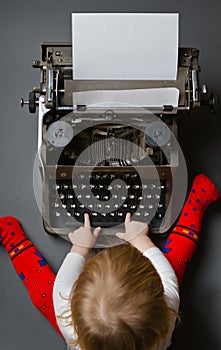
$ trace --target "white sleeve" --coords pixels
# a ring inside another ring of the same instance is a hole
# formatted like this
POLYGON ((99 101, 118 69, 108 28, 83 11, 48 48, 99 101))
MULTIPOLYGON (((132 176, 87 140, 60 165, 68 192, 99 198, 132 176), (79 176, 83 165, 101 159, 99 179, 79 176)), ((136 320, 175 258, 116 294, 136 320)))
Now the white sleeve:
POLYGON ((72 341, 76 339, 76 338, 73 326, 68 326, 68 324, 71 320, 71 317, 60 319, 59 316, 66 316, 70 315, 70 308, 69 301, 70 293, 74 283, 77 279, 80 273, 85 262, 85 258, 79 254, 71 252, 67 254, 57 274, 54 285, 53 290, 53 301, 56 318, 58 326, 60 330, 67 342, 72 341))
MULTIPOLYGON (((160 249, 156 247, 152 247, 144 251, 143 255, 149 259, 155 268, 159 275, 161 279, 163 286, 164 290, 164 294, 167 302, 167 305, 171 308, 178 314, 180 300, 179 296, 179 292, 178 281, 175 272, 173 268, 169 262, 163 254, 160 249)), ((171 344, 171 340, 172 334, 174 330, 176 321, 176 315, 172 313, 171 317, 169 329, 167 336, 163 343, 161 345, 159 349, 165 349, 171 344)))

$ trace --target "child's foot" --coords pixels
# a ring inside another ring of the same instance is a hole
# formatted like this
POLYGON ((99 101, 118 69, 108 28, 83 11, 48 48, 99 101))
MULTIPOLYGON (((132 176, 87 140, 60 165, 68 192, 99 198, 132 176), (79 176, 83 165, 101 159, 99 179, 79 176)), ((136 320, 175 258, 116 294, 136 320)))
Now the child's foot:
POLYGON ((0 242, 5 246, 7 250, 12 249, 17 243, 21 241, 21 237, 26 238, 26 236, 21 227, 19 221, 15 218, 11 216, 6 216, 8 217, 4 217, 0 218, 0 242))
POLYGON ((188 197, 184 206, 177 225, 182 225, 185 221, 185 226, 187 226, 198 231, 199 231, 200 227, 201 219, 207 207, 219 198, 219 193, 215 186, 207 176, 203 174, 200 174, 195 177, 188 197), (197 222, 196 217, 199 217, 199 223, 197 222))
POLYGON ((208 205, 217 200, 219 196, 219 193, 217 189, 210 179, 204 174, 198 174, 194 179, 191 190, 191 196, 193 196, 192 194, 198 195, 204 202, 205 200, 205 204, 208 205))

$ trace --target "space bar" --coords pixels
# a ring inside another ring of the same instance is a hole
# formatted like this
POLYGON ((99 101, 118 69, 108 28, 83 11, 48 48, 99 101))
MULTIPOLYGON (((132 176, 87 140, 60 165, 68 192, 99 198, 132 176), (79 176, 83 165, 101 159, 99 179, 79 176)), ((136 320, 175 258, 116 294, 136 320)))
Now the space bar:
MULTIPOLYGON (((109 221, 104 222, 98 221, 100 222, 91 220, 91 226, 94 227, 110 228, 116 226, 121 225, 124 221, 119 222, 113 221, 115 222, 109 221)), ((77 227, 83 224, 83 221, 82 223, 75 221, 66 221, 65 224, 66 227, 73 227, 71 228, 77 227)))

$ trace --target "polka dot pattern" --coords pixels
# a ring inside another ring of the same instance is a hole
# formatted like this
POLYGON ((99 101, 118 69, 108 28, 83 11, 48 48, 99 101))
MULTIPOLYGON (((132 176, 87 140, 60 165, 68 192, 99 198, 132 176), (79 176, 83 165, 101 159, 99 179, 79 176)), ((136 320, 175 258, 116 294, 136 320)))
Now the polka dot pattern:
POLYGON ((205 175, 201 174, 195 177, 194 181, 188 197, 185 203, 177 223, 168 237, 163 247, 162 251, 173 267, 178 278, 179 286, 182 282, 185 270, 191 260, 192 256, 196 249, 199 237, 204 213, 208 206, 216 200, 218 199, 219 195, 217 190, 213 183, 205 175))
POLYGON ((48 319, 59 334, 61 334, 57 325, 53 305, 52 294, 55 277, 55 275, 42 254, 35 248, 22 229, 18 220, 12 217, 0 218, 0 238, 1 242, 5 247, 16 271, 20 279, 28 289, 30 297, 33 303, 37 308, 48 319))

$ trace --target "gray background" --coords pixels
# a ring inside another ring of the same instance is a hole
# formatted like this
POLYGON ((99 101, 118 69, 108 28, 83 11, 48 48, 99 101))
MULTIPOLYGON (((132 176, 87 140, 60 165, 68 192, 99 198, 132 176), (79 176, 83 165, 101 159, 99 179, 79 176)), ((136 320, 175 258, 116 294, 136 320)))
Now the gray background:
MULTIPOLYGON (((0 215, 14 215, 20 220, 25 230, 56 271, 71 244, 61 239, 50 236, 43 231, 41 216, 35 200, 32 181, 33 165, 37 144, 37 115, 30 115, 27 109, 21 109, 19 105, 20 97, 26 97, 31 88, 39 85, 39 71, 31 67, 32 59, 41 58, 40 45, 42 41, 63 41, 67 42, 71 40, 71 12, 180 12, 180 45, 200 48, 201 81, 206 83, 210 91, 219 93, 221 77, 220 65, 221 59, 221 2, 217 0, 204 1, 200 0, 191 1, 161 0, 136 0, 131 1, 117 0, 107 1, 95 0, 31 1, 1 0, 0 6, 1 46, 1 127, 0 141, 1 145, 0 160, 1 167, 0 178, 0 215)), ((220 213, 221 203, 219 199, 207 212, 203 220, 202 238, 192 263, 186 274, 182 290, 181 316, 182 323, 175 333, 172 349, 189 349, 200 350, 209 347, 214 350, 221 348, 221 334, 220 330, 221 318, 221 256, 220 252, 221 242, 221 217, 220 213)), ((23 285, 17 276, 2 246, 0 246, 0 350, 20 349, 25 350, 45 349, 61 350, 66 348, 65 344, 46 320, 33 306, 23 285)), ((180 119, 180 142, 186 158, 190 180, 200 172, 206 173, 215 183, 221 192, 221 159, 220 154, 221 144, 220 131, 221 133, 220 110, 214 115, 204 108, 180 119)))

